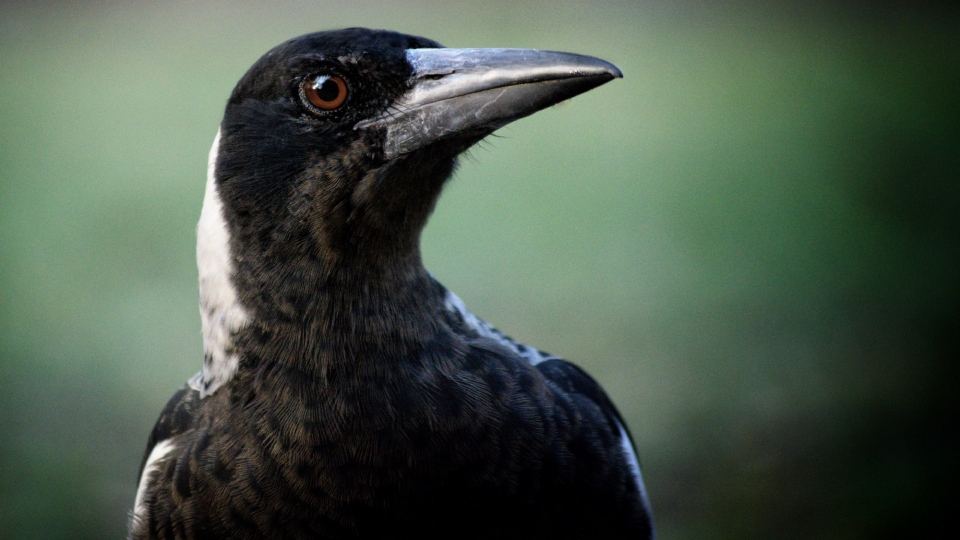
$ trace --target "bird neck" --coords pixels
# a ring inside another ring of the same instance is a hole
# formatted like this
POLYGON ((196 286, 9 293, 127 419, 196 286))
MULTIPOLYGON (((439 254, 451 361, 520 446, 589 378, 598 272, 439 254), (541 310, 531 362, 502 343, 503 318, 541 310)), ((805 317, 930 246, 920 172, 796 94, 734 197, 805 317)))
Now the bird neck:
POLYGON ((288 368, 320 379, 330 372, 349 373, 356 377, 385 376, 400 364, 419 361, 424 351, 450 330, 439 325, 445 290, 426 272, 417 253, 405 261, 386 268, 366 268, 362 271, 342 267, 322 268, 316 262, 282 265, 276 268, 239 262, 227 286, 210 291, 201 279, 201 310, 204 338, 203 392, 210 393, 236 376, 273 366, 288 368))
POLYGON ((241 284, 239 290, 257 293, 243 295, 242 301, 249 306, 250 319, 235 335, 234 344, 242 367, 269 364, 285 365, 309 373, 347 368, 357 373, 381 372, 392 362, 416 357, 441 331, 436 322, 444 301, 439 285, 430 277, 417 256, 403 264, 394 264, 388 269, 329 269, 325 271, 303 267, 281 279, 270 279, 269 283, 241 284))

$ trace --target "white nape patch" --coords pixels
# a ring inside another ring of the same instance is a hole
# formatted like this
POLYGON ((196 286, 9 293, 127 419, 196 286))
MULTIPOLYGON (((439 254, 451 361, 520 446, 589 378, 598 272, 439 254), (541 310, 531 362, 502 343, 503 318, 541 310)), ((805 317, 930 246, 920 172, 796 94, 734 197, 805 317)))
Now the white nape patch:
POLYGON ((158 469, 158 462, 169 454, 175 447, 173 441, 169 439, 160 442, 155 445, 151 451, 144 467, 136 494, 132 519, 135 523, 142 522, 146 516, 146 509, 144 506, 144 500, 145 492, 151 481, 151 475, 158 469))
POLYGON ((636 452, 631 443, 630 439, 624 426, 618 420, 617 425, 620 433, 621 441, 621 445, 641 497, 642 502, 647 513, 652 516, 651 508, 643 480, 636 452))
POLYGON ((236 371, 239 360, 232 343, 233 335, 247 323, 249 315, 240 303, 232 279, 234 271, 230 247, 230 236, 223 214, 223 205, 216 186, 216 164, 221 133, 219 129, 209 155, 206 188, 201 214, 197 228, 197 259, 199 274, 200 309, 204 347, 204 359, 202 383, 199 389, 202 398, 211 394, 232 378, 236 371))
POLYGON ((533 347, 520 343, 504 334, 488 323, 478 318, 467 310, 461 299, 448 290, 444 303, 447 310, 459 316, 467 326, 477 332, 480 336, 493 339, 525 358, 530 364, 534 365, 547 360, 558 359, 558 357, 543 352, 533 347))

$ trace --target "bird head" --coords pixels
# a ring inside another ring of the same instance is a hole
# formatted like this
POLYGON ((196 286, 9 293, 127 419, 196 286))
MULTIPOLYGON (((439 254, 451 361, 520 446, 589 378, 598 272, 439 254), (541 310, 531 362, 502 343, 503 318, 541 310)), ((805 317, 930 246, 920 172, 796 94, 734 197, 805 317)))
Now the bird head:
POLYGON ((354 267, 354 271, 380 271, 415 254, 419 236, 443 186, 454 170, 457 155, 501 126, 620 76, 616 67, 595 58, 562 53, 512 49, 446 49, 428 39, 384 31, 349 29, 305 35, 285 42, 265 54, 245 73, 230 97, 222 124, 216 167, 216 185, 238 256, 246 260, 312 258, 330 268, 354 267))
POLYGON ((316 312, 320 305, 354 305, 383 293, 397 297, 411 279, 427 276, 420 261, 419 237, 444 185, 455 169, 457 155, 505 124, 622 76, 617 68, 603 60, 574 54, 522 49, 447 49, 428 39, 385 31, 349 29, 304 35, 278 45, 253 64, 232 92, 211 154, 205 200, 198 231, 201 301, 206 348, 229 356, 231 336, 250 319, 250 313, 269 314, 270 321, 303 321, 303 313, 316 312))

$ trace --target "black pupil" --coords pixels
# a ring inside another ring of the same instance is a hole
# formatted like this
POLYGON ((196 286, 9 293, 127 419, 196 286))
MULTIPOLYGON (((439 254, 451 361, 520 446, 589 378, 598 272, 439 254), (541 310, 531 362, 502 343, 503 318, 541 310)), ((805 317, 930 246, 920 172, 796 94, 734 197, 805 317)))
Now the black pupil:
POLYGON ((333 101, 337 99, 339 95, 339 88, 335 81, 328 78, 321 84, 319 88, 316 88, 317 96, 324 101, 333 101))

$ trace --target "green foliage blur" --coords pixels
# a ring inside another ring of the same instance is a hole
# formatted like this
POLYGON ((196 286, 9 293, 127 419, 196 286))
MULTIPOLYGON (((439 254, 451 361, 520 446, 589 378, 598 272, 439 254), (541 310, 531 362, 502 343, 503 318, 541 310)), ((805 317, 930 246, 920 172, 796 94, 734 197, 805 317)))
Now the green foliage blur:
POLYGON ((531 47, 593 54, 619 65, 626 77, 503 129, 464 157, 425 234, 422 250, 429 269, 480 316, 520 339, 580 363, 608 389, 634 431, 662 539, 921 538, 954 524, 958 502, 957 371, 960 342, 960 16, 939 3, 856 3, 844 8, 781 2, 370 2, 210 3, 101 1, 0 3, 0 539, 123 538, 146 437, 167 398, 202 365, 193 234, 203 195, 206 156, 232 85, 263 52, 284 39, 315 30, 349 26, 384 27, 428 36, 455 47, 531 47))

